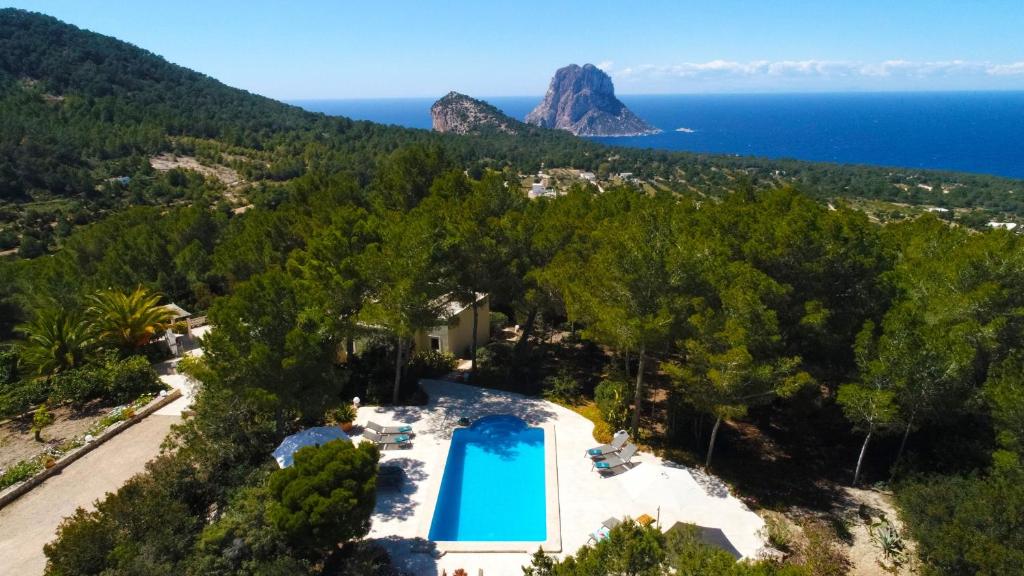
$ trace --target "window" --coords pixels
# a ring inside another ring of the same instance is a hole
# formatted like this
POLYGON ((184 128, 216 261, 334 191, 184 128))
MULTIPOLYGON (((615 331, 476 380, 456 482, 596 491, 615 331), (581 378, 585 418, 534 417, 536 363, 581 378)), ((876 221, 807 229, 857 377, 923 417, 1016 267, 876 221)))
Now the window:
POLYGON ((430 349, 433 351, 440 351, 441 347, 441 341, 440 337, 436 336, 430 336, 430 349))

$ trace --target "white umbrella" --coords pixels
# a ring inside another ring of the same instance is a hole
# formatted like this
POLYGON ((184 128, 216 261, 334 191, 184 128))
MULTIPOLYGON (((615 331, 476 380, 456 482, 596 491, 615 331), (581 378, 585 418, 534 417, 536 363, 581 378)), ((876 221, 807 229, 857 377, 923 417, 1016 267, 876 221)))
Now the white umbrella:
POLYGON ((686 469, 674 468, 647 462, 642 462, 633 469, 621 474, 616 478, 622 483, 623 492, 630 497, 637 509, 633 517, 645 513, 655 517, 660 509, 663 524, 666 519, 676 520, 687 507, 692 507, 695 499, 703 495, 701 489, 686 469))
POLYGON ((319 446, 334 440, 347 440, 351 442, 350 437, 337 427, 312 427, 287 437, 283 441, 274 451, 273 455, 281 468, 292 466, 294 453, 301 448, 308 446, 319 446))

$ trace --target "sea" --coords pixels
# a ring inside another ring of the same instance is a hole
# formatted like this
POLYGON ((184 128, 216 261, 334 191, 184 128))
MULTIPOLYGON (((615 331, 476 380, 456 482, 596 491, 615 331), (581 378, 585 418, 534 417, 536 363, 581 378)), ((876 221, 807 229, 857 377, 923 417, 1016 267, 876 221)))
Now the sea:
MULTIPOLYGON (((664 132, 652 136, 593 138, 612 145, 733 155, 981 173, 1024 179, 1024 92, 913 92, 895 93, 620 95, 620 99, 636 114, 664 132)), ((301 100, 290 102, 311 111, 414 128, 431 129, 429 109, 435 98, 404 98, 400 99, 301 100)), ((512 117, 521 119, 542 100, 541 96, 482 98, 512 117)))

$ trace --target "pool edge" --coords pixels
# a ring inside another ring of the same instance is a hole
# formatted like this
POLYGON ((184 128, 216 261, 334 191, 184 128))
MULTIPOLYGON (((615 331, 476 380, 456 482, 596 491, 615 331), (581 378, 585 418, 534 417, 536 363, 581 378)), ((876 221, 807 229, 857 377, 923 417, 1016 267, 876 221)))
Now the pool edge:
MULTIPOLYGON (((439 551, 447 553, 482 553, 535 552, 538 547, 549 553, 561 552, 560 514, 559 499, 559 483, 557 463, 557 442, 554 424, 542 424, 534 427, 543 429, 545 439, 545 497, 547 538, 544 542, 530 541, 433 541, 439 551)), ((428 494, 432 496, 426 503, 424 520, 420 526, 419 535, 429 541, 429 533, 447 462, 447 457, 451 444, 450 437, 444 450, 444 464, 435 478, 431 478, 431 485, 428 494)))

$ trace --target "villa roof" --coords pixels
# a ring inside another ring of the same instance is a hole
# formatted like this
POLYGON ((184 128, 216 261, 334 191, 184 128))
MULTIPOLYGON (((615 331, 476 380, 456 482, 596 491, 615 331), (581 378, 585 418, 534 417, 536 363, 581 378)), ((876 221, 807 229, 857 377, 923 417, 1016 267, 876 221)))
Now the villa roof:
MULTIPOLYGON (((454 295, 449 293, 441 297, 439 300, 442 307, 443 314, 450 318, 457 316, 470 307, 473 302, 463 302, 454 297, 454 295)), ((476 293, 475 301, 479 302, 489 295, 486 293, 476 293)))
POLYGON ((192 314, 179 306, 172 302, 168 304, 163 306, 163 308, 170 311, 174 314, 174 318, 186 318, 191 316, 192 314))

